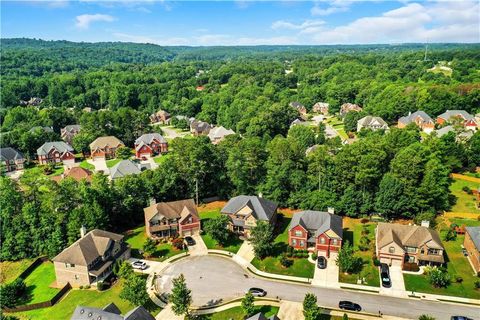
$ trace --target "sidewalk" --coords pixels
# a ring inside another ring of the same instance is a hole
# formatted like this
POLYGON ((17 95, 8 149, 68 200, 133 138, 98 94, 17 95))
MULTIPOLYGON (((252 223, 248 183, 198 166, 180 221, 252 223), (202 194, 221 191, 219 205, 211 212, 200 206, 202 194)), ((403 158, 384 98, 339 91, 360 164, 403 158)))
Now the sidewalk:
POLYGON ((249 241, 245 240, 239 249, 237 253, 238 256, 242 257, 245 261, 250 262, 254 259, 255 256, 253 248, 249 241))

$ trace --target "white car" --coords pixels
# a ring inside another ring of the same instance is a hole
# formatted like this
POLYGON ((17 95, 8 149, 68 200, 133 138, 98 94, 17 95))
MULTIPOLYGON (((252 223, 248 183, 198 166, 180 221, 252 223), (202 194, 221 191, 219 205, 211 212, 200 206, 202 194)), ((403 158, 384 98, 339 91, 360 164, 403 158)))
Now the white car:
POLYGON ((133 270, 134 269, 144 270, 148 267, 146 263, 142 261, 139 260, 132 263, 133 270))

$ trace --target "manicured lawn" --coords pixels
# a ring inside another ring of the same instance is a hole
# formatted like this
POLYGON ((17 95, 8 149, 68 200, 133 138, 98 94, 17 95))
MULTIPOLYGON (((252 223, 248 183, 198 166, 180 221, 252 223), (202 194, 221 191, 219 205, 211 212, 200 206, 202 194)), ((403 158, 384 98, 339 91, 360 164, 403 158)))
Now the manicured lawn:
POLYGON ((159 165, 163 163, 169 158, 168 155, 158 155, 160 156, 153 157, 154 162, 159 165))
POLYGON ((220 210, 221 209, 210 209, 212 210, 200 211, 199 214, 201 219, 203 223, 207 220, 210 219, 215 218, 221 215, 220 210))
MULTIPOLYGON (((116 304, 123 314, 129 311, 135 307, 125 300, 118 297, 122 288, 122 281, 120 281, 107 291, 100 292, 94 289, 85 290, 77 289, 73 289, 60 301, 52 307, 13 314, 21 319, 50 320, 62 320, 69 319, 77 305, 81 305, 86 306, 102 308, 112 302, 116 304)), ((146 308, 155 316, 160 310, 160 309, 151 303, 146 308)))
POLYGON ((106 160, 106 164, 108 168, 110 168, 114 166, 122 160, 123 159, 109 159, 111 160, 106 160))
POLYGON ((48 287, 55 281, 55 274, 54 267, 52 262, 44 262, 36 268, 34 270, 25 280, 25 283, 27 287, 27 293, 28 297, 25 302, 28 304, 43 302, 51 299, 60 289, 48 287))
POLYGON ((95 168, 95 166, 87 162, 87 160, 84 160, 80 162, 79 166, 85 169, 92 170, 92 172, 95 168))
POLYGON ((479 188, 480 184, 478 183, 468 181, 464 180, 454 179, 453 183, 451 184, 450 189, 451 193, 457 198, 455 205, 451 209, 452 212, 458 212, 463 213, 467 212, 480 213, 480 210, 475 207, 475 196, 467 193, 461 189, 466 186, 472 189, 479 188))
POLYGON ((243 241, 234 235, 230 237, 230 238, 224 246, 219 245, 217 241, 212 238, 209 234, 203 234, 201 236, 206 245, 208 249, 212 249, 223 250, 228 251, 233 253, 237 253, 239 249, 243 242, 243 241))
MULTIPOLYGON (((229 309, 209 315, 202 315, 197 319, 206 320, 224 320, 228 319, 235 320, 243 320, 245 316, 241 307, 234 307, 229 309)), ((279 308, 270 306, 259 306, 255 308, 257 312, 262 312, 267 318, 273 315, 278 313, 279 308)))

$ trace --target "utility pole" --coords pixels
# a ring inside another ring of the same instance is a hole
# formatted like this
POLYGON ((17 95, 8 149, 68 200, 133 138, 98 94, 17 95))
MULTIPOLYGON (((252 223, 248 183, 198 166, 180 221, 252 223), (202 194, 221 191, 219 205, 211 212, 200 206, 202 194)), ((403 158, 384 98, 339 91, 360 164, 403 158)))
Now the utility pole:
POLYGON ((197 177, 195 181, 196 183, 196 202, 197 208, 199 204, 199 200, 198 185, 198 179, 197 177))

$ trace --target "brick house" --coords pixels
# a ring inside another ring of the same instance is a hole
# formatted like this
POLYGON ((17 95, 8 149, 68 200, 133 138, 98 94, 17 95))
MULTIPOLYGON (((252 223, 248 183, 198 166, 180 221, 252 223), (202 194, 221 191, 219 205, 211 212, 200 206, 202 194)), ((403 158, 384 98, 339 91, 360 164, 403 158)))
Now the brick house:
POLYGON ((300 212, 294 214, 289 226, 288 237, 289 245, 296 249, 308 249, 321 255, 329 257, 332 252, 338 252, 341 247, 343 239, 343 222, 341 217, 332 213, 308 210, 300 212))
POLYGON ((380 262, 403 267, 404 263, 414 263, 420 265, 442 265, 445 261, 443 255, 444 249, 438 233, 434 230, 423 226, 394 224, 388 223, 378 223, 376 230, 376 254, 380 262))
POLYGON ((57 182, 58 182, 66 178, 71 178, 77 181, 81 181, 84 180, 88 182, 91 182, 92 178, 92 173, 90 170, 80 167, 72 167, 70 168, 66 168, 64 172, 60 175, 51 177, 53 178, 51 179, 57 182))
POLYGON ((478 125, 476 121, 474 116, 463 110, 447 110, 447 111, 438 116, 436 120, 437 124, 442 125, 453 122, 459 121, 465 129, 469 129, 475 131, 478 125))
POLYGON ((352 111, 357 112, 361 112, 363 109, 359 106, 356 104, 349 103, 345 103, 341 105, 340 110, 340 116, 344 117, 347 113, 352 111))
POLYGON ((398 123, 398 128, 404 128, 411 123, 415 123, 421 130, 428 134, 434 131, 435 127, 435 124, 433 120, 428 114, 423 111, 420 110, 413 113, 409 113, 409 114, 410 115, 399 118, 398 123))
POLYGON ((70 145, 63 141, 57 141, 55 142, 48 142, 44 143, 41 147, 37 149, 38 160, 40 164, 57 163, 62 163, 65 165, 74 165, 75 161, 74 149, 70 145))
POLYGON ((109 159, 117 157, 115 155, 117 148, 125 146, 123 142, 114 136, 102 136, 104 137, 99 137, 93 141, 90 145, 91 157, 93 160, 98 159, 109 159))
POLYGON ((318 102, 314 104, 312 108, 312 112, 316 113, 320 113, 324 115, 328 115, 329 111, 329 104, 324 102, 318 102))
POLYGON ((159 110, 158 112, 151 114, 149 118, 150 118, 151 123, 156 123, 160 122, 165 124, 166 123, 167 123, 171 116, 167 111, 163 110, 159 110))
POLYGON ((5 147, 7 148, 0 148, 0 161, 2 167, 2 171, 9 172, 18 170, 22 170, 24 167, 25 158, 24 158, 23 154, 16 150, 10 147, 5 147))
POLYGON ((194 136, 207 135, 208 135, 212 127, 211 125, 206 122, 197 120, 193 120, 190 124, 190 131, 194 136))
POLYGON ((136 139, 135 144, 135 154, 137 159, 141 159, 143 157, 149 157, 163 153, 168 152, 168 144, 164 137, 157 133, 148 133, 143 135, 136 139))
POLYGON ((68 125, 61 129, 61 139, 71 145, 74 137, 80 132, 81 128, 81 126, 79 125, 68 125))
POLYGON ((240 236, 249 237, 251 228, 257 225, 257 221, 264 221, 269 223, 275 225, 277 217, 277 211, 278 205, 272 201, 256 196, 251 196, 241 195, 230 199, 226 205, 222 208, 221 213, 226 215, 230 218, 229 229, 240 236))
POLYGON ((307 114, 307 110, 305 106, 299 102, 292 102, 288 105, 294 108, 298 111, 301 116, 305 116, 307 114))
POLYGON ((111 274, 113 266, 116 260, 125 260, 130 258, 130 248, 124 241, 124 236, 122 235, 97 229, 95 229, 85 234, 86 230, 82 227, 81 234, 81 238, 65 249, 53 259, 57 284, 62 286, 68 283, 74 287, 89 285, 94 284, 104 279, 111 274))
POLYGON ((480 272, 480 227, 466 227, 465 229, 466 231, 463 246, 467 250, 469 259, 473 266, 476 273, 480 272))
POLYGON ((201 229, 200 220, 196 206, 192 198, 191 199, 177 201, 154 203, 144 209, 145 223, 147 236, 151 238, 161 238, 182 236, 188 236, 199 233, 201 229))

